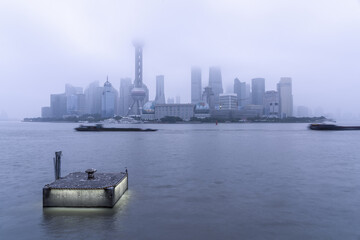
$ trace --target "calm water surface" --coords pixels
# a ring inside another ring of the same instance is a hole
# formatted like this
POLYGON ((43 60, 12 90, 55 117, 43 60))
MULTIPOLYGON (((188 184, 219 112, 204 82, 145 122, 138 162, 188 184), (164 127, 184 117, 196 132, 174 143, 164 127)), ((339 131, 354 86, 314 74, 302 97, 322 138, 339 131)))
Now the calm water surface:
POLYGON ((129 133, 115 132, 110 133, 76 132, 72 129, 78 124, 62 123, 36 123, 0 122, 0 239, 204 239, 360 239, 360 131, 338 132, 319 132, 307 130, 305 124, 207 124, 146 125, 140 127, 159 128, 158 132, 129 133), (124 171, 125 166, 129 171, 129 189, 113 209, 42 209, 42 187, 54 179, 52 159, 56 150, 63 150, 62 175, 94 167, 100 172, 124 171))

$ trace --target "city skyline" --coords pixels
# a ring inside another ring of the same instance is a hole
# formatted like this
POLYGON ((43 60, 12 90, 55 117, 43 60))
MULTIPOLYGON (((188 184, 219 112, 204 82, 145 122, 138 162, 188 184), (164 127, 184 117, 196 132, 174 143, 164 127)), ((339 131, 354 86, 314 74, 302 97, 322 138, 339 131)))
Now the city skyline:
POLYGON ((199 66, 202 70, 202 86, 206 86, 209 77, 207 69, 211 66, 220 66, 222 70, 223 89, 230 89, 235 78, 247 83, 253 78, 261 77, 266 79, 267 90, 275 90, 280 77, 290 76, 293 80, 294 106, 306 106, 319 112, 341 115, 347 112, 355 117, 360 114, 355 101, 360 83, 360 71, 357 65, 360 57, 360 35, 357 29, 360 23, 360 8, 359 1, 348 0, 340 2, 332 2, 320 0, 311 3, 302 1, 286 1, 276 0, 270 3, 263 0, 238 2, 234 1, 218 2, 217 1, 155 1, 151 3, 144 1, 136 1, 126 4, 113 2, 107 5, 92 3, 64 1, 56 3, 16 1, 1 2, 1 15, 4 20, 0 24, 1 40, 0 49, 2 53, 0 57, 1 68, 0 111, 11 118, 35 117, 40 115, 39 106, 48 105, 48 94, 63 92, 63 86, 67 83, 84 87, 90 82, 98 81, 102 83, 107 74, 115 89, 120 89, 120 78, 134 77, 131 43, 132 39, 143 39, 146 44, 144 48, 144 81, 150 90, 150 100, 155 98, 156 75, 164 75, 166 80, 166 98, 180 96, 183 103, 191 101, 191 91, 182 86, 189 86, 190 70, 191 66, 199 66), (8 91, 15 82, 21 86, 15 93, 8 91), (136 11, 141 4, 144 10, 136 11), (333 101, 334 95, 342 97, 333 101), (123 14, 118 14, 118 9, 122 9, 123 14))
MULTIPOLYGON (((57 119, 72 116, 81 116, 89 114, 99 115, 103 118, 111 118, 115 116, 125 116, 136 115, 145 120, 156 121, 165 116, 183 118, 187 121, 193 117, 198 118, 215 118, 244 119, 255 117, 271 117, 284 118, 296 116, 293 110, 292 79, 288 77, 282 77, 277 85, 277 91, 265 91, 265 78, 252 78, 251 83, 251 93, 249 84, 242 83, 235 77, 233 88, 224 93, 222 80, 221 67, 209 66, 209 79, 208 84, 201 95, 201 68, 192 66, 190 83, 191 97, 191 103, 181 103, 181 96, 176 94, 176 99, 169 97, 165 104, 164 75, 156 75, 156 95, 154 100, 149 101, 149 90, 143 81, 143 42, 133 41, 135 74, 133 84, 130 78, 121 78, 119 92, 114 88, 107 77, 103 87, 100 87, 98 82, 91 83, 84 92, 82 87, 75 87, 69 84, 65 84, 65 93, 50 95, 50 106, 41 107, 41 117, 46 119, 50 118, 57 119)), ((305 117, 310 117, 309 111, 307 107, 302 106, 302 113, 308 112, 305 117)))

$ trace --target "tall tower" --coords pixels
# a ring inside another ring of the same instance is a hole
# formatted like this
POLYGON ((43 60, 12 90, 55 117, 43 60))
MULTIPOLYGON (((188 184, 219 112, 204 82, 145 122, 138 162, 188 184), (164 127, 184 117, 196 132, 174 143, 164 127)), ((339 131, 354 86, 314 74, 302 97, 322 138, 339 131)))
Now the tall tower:
POLYGON ((131 96, 133 100, 133 102, 129 110, 127 115, 129 115, 130 111, 135 107, 135 113, 136 115, 140 115, 142 111, 142 107, 144 104, 144 100, 146 97, 146 91, 143 85, 143 78, 142 69, 143 71, 142 50, 143 44, 139 42, 133 42, 133 44, 135 48, 135 74, 134 87, 131 91, 131 96))
POLYGON ((156 95, 155 100, 156 104, 165 104, 164 86, 164 77, 163 75, 159 75, 157 76, 156 77, 156 95))
POLYGON ((221 70, 219 67, 210 67, 209 70, 209 88, 210 86, 214 94, 215 102, 215 106, 218 107, 219 105, 219 94, 223 93, 222 81, 221 70))
POLYGON ((253 79, 252 80, 252 104, 257 105, 263 105, 263 100, 265 92, 265 79, 263 78, 255 78, 253 79))
POLYGON ((282 77, 277 85, 279 95, 280 105, 280 117, 283 118, 289 117, 293 116, 293 104, 292 85, 292 79, 289 77, 282 77))
POLYGON ((117 104, 118 94, 116 90, 112 87, 111 83, 107 80, 104 84, 101 103, 102 104, 101 111, 101 116, 104 117, 113 117, 116 113, 117 115, 117 104))
POLYGON ((202 88, 201 79, 201 69, 197 67, 192 67, 191 70, 191 102, 192 104, 196 104, 200 102, 201 100, 201 92, 202 88))

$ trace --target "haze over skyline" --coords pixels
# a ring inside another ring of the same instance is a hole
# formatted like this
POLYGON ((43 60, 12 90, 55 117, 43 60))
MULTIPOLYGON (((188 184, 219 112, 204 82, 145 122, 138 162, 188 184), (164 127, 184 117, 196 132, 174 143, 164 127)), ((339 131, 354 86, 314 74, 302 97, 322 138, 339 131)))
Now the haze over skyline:
POLYGON ((140 39, 144 42, 143 81, 149 88, 151 100, 155 98, 156 75, 164 75, 166 98, 180 95, 183 102, 190 102, 190 74, 191 66, 201 66, 203 87, 208 86, 208 72, 210 66, 221 66, 224 90, 232 88, 234 77, 251 84, 251 78, 265 78, 266 90, 274 90, 281 77, 291 77, 293 81, 294 106, 304 105, 313 108, 322 107, 325 113, 350 112, 359 117, 360 111, 356 102, 360 86, 360 5, 358 0, 327 1, 323 0, 288 1, 284 0, 212 1, 163 1, 159 0, 149 1, 14 1, 0 1, 0 77, 1 81, 0 96, 0 112, 5 111, 10 118, 36 117, 40 115, 40 107, 49 105, 50 93, 63 93, 66 83, 85 88, 93 81, 106 82, 106 75, 115 88, 119 90, 120 78, 129 77, 134 81, 134 50, 131 43, 135 39, 140 39))

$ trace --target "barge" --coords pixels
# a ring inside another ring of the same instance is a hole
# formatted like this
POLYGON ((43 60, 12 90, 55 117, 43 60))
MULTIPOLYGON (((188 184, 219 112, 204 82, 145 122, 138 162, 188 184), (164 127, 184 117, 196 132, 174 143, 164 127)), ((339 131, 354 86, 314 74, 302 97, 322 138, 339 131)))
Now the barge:
POLYGON ((105 127, 101 124, 95 124, 97 125, 87 126, 81 125, 78 127, 74 129, 77 131, 83 131, 98 132, 102 131, 109 132, 113 131, 128 132, 153 132, 158 130, 156 129, 151 129, 133 128, 119 128, 109 127, 105 127))
POLYGON ((333 124, 310 124, 309 127, 309 129, 314 130, 334 131, 351 130, 360 130, 360 126, 340 126, 333 124))

